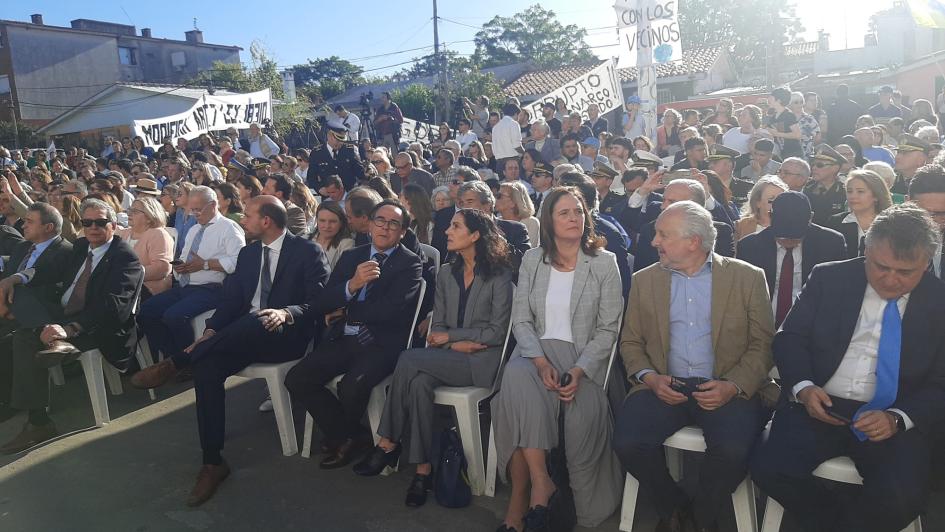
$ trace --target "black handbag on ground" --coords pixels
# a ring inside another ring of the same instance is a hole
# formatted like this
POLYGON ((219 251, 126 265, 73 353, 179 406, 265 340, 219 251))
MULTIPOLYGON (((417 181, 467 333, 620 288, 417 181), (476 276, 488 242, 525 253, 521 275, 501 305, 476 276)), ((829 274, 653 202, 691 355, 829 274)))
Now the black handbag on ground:
POLYGON ((437 467, 434 474, 434 492, 436 500, 441 506, 452 508, 460 508, 468 506, 471 502, 472 496, 468 475, 467 464, 461 440, 455 429, 443 429, 440 440, 440 455, 437 467))
MULTIPOLYGON (((577 523, 576 512, 573 493, 571 489, 565 447, 564 424, 564 405, 559 405, 558 426, 558 445, 547 454, 546 463, 549 475, 556 486, 556 491, 549 500, 546 512, 530 512, 526 516, 526 527, 528 531, 545 532, 572 532, 577 523), (539 519, 529 519, 529 516, 539 517, 539 519)), ((567 386, 571 381, 571 373, 564 373, 560 380, 560 386, 567 386)))

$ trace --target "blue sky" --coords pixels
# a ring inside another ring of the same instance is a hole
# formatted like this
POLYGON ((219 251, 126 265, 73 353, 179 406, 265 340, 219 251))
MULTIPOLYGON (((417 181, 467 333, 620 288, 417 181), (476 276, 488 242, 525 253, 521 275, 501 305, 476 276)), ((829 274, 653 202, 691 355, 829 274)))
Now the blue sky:
MULTIPOLYGON (((309 2, 261 2, 257 0, 226 0, 211 2, 164 0, 157 2, 109 2, 97 0, 31 0, 10 2, 0 14, 1 18, 28 21, 31 13, 42 13, 46 24, 64 26, 77 17, 136 25, 137 29, 151 27, 154 37, 182 39, 184 32, 193 29, 195 17, 207 43, 234 44, 245 48, 241 60, 249 62, 249 47, 254 40, 260 41, 282 67, 302 63, 307 59, 335 55, 354 61, 374 74, 390 73, 409 66, 399 64, 432 52, 432 0, 363 0, 359 2, 317 0, 309 2), (367 57, 423 47, 423 49, 371 58, 367 57)), ((796 0, 795 4, 807 31, 806 38, 815 39, 817 28, 825 28, 831 35, 831 48, 861 47, 869 15, 892 4, 892 0, 796 0)), ((496 15, 510 16, 525 9, 538 0, 439 0, 440 29, 440 39, 448 48, 470 54, 474 48, 471 41, 479 26, 496 15)), ((615 25, 612 0, 541 0, 542 6, 555 11, 562 22, 575 24, 589 29, 588 42, 601 57, 609 57, 608 48, 600 46, 614 42, 614 30, 600 28, 615 25)))

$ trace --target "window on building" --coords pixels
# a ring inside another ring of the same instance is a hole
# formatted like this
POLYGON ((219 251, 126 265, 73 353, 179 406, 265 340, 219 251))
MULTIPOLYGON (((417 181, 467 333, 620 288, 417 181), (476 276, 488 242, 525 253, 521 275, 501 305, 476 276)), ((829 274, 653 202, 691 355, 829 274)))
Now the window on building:
POLYGON ((136 51, 134 48, 126 47, 118 47, 119 62, 123 65, 137 65, 137 60, 136 51))
POLYGON ((674 97, 672 91, 669 89, 660 89, 658 88, 657 92, 657 96, 658 104, 663 104, 672 102, 674 97))

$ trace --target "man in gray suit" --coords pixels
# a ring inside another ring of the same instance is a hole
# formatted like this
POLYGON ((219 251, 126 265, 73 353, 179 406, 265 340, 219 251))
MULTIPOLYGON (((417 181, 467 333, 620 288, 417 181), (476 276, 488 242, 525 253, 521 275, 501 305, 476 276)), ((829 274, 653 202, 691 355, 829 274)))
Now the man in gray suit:
POLYGON ((560 145, 557 139, 551 138, 551 129, 548 123, 543 120, 538 120, 531 125, 531 135, 533 140, 525 145, 526 150, 533 149, 537 150, 541 155, 543 162, 550 163, 556 160, 560 157, 560 145))

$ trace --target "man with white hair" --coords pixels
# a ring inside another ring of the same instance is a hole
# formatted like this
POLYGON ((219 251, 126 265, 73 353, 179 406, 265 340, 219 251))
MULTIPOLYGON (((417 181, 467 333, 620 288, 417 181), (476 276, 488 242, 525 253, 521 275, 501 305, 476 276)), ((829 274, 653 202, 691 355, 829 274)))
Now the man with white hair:
POLYGON ((539 120, 530 125, 531 136, 532 140, 525 145, 526 150, 534 149, 540 153, 543 162, 549 163, 560 157, 560 143, 555 139, 551 138, 551 126, 544 120, 539 120))
POLYGON ((784 160, 778 170, 777 175, 788 185, 790 190, 800 192, 804 189, 811 177, 811 171, 810 164, 802 158, 795 157, 791 157, 784 160))
POLYGON ((716 232, 711 213, 694 201, 679 201, 664 209, 658 219, 653 243, 659 252, 659 262, 635 274, 619 348, 632 388, 616 417, 613 447, 625 469, 652 493, 660 520, 656 530, 683 531, 718 531, 718 514, 738 485, 744 481, 752 448, 763 427, 767 412, 761 397, 772 398, 778 387, 767 377, 772 365, 770 346, 774 331, 772 313, 763 271, 744 262, 712 253, 716 232), (664 461, 663 441, 684 426, 700 427, 708 444, 694 498, 690 499, 671 477, 664 461))
POLYGON ((215 192, 207 186, 197 186, 189 194, 187 207, 197 221, 184 236, 184 244, 178 261, 172 262, 178 285, 149 299, 142 305, 138 315, 138 322, 150 342, 152 351, 156 356, 158 349, 167 357, 177 355, 194 342, 194 335, 191 320, 202 313, 216 308, 223 294, 223 283, 227 275, 235 271, 238 255, 245 243, 243 231, 238 224, 219 212, 215 192))
POLYGON ((255 158, 269 158, 279 154, 281 150, 276 143, 266 134, 262 132, 260 125, 256 123, 252 123, 249 128, 249 133, 248 137, 250 154, 255 158))

